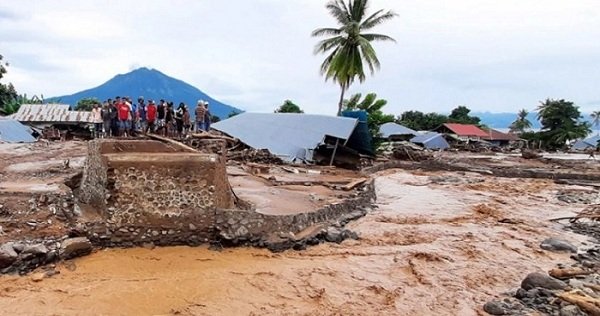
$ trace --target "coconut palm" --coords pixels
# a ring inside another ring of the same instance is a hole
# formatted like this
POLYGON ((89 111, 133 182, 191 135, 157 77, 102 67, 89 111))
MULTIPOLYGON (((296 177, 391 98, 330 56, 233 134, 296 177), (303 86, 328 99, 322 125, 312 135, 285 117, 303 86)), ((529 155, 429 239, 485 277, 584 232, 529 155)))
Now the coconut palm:
POLYGON ((526 109, 523 109, 519 111, 517 115, 517 119, 510 125, 510 132, 517 133, 522 133, 529 129, 531 129, 532 125, 532 124, 527 118, 527 117, 529 113, 526 109))
POLYGON ((376 41, 396 41, 387 35, 369 33, 365 33, 378 25, 395 17, 395 12, 379 10, 371 15, 367 15, 369 0, 348 0, 347 4, 344 0, 333 0, 327 3, 326 7, 330 14, 336 19, 338 26, 334 28, 319 28, 312 32, 313 37, 332 36, 319 42, 315 47, 314 54, 324 53, 328 54, 321 66, 321 74, 325 76, 326 81, 331 79, 340 85, 341 93, 338 106, 338 115, 340 115, 343 107, 344 94, 357 77, 361 83, 366 79, 364 62, 372 74, 381 66, 371 42, 376 41))
POLYGON ((394 115, 383 113, 382 108, 387 104, 387 100, 381 99, 377 99, 377 94, 373 93, 367 94, 361 102, 362 94, 358 93, 351 96, 350 99, 343 100, 343 109, 352 111, 355 110, 364 110, 368 116, 368 126, 371 133, 372 137, 377 137, 379 133, 379 127, 383 124, 394 121, 394 115))
POLYGON ((600 129, 599 131, 598 129, 600 125, 600 111, 595 111, 591 113, 592 123, 596 128, 597 132, 598 130, 598 135, 600 136, 600 129))

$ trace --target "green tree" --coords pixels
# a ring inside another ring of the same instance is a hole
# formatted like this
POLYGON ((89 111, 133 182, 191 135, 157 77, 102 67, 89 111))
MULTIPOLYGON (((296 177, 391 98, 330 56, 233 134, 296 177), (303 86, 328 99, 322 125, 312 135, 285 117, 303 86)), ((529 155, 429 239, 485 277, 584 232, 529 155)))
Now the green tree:
POLYGON ((96 98, 90 97, 92 98, 84 98, 78 101, 75 107, 75 110, 80 111, 90 111, 93 109, 94 105, 99 105, 102 103, 96 98))
POLYGON ((471 116, 468 114, 472 111, 471 110, 465 106, 461 105, 452 110, 451 114, 448 117, 450 122, 454 123, 469 124, 480 125, 480 118, 475 116, 471 116))
MULTIPOLYGON (((595 111, 591 113, 592 123, 594 127, 595 125, 595 127, 597 131, 600 125, 600 111, 595 111)), ((598 135, 600 135, 600 131, 598 131, 598 135)))
POLYGON ((406 111, 401 114, 396 120, 397 123, 417 131, 422 130, 432 130, 438 127, 443 124, 448 122, 448 118, 446 115, 440 114, 433 112, 425 114, 425 113, 418 111, 406 111))
POLYGON ((516 133, 521 134, 528 130, 532 128, 532 124, 527 118, 527 117, 529 113, 526 109, 523 109, 519 111, 517 115, 517 119, 510 125, 510 132, 512 133, 516 133))
POLYGON ((540 138, 548 149, 556 149, 563 148, 568 141, 585 137, 591 132, 590 123, 581 121, 582 117, 578 107, 572 102, 562 99, 558 100, 548 99, 544 102, 542 102, 538 108, 538 119, 540 120, 542 127, 540 134, 540 138))
POLYGON ((31 98, 28 98, 26 93, 21 95, 17 95, 17 97, 11 100, 7 103, 0 109, 0 113, 5 115, 9 115, 17 112, 22 104, 44 104, 43 94, 40 98, 35 95, 31 98))
POLYGON ((304 113, 302 109, 297 105, 290 100, 285 100, 283 104, 274 111, 274 113, 304 113))
POLYGON ((397 15, 391 11, 379 10, 367 16, 368 0, 348 0, 347 4, 344 0, 332 0, 327 3, 326 7, 330 14, 336 19, 338 26, 333 28, 320 28, 313 31, 312 37, 331 36, 316 44, 314 54, 328 54, 321 66, 321 74, 325 76, 326 81, 330 79, 339 84, 341 91, 338 106, 338 115, 340 115, 343 107, 344 94, 357 77, 360 82, 364 82, 366 78, 364 67, 365 62, 373 76, 376 69, 380 69, 380 63, 371 42, 376 41, 396 41, 387 35, 371 33, 365 33, 375 27, 393 18, 397 15))
MULTIPOLYGON (((11 83, 5 84, 0 83, 0 112, 7 115, 17 111, 14 108, 15 104, 14 102, 18 96, 16 91, 14 87, 11 83)), ((4 56, 0 55, 0 79, 2 79, 7 72, 6 68, 10 65, 6 62, 2 62, 4 56)))
POLYGON ((377 99, 377 93, 370 93, 366 95, 362 101, 360 100, 362 95, 359 93, 353 95, 348 99, 343 101, 343 110, 364 110, 368 116, 367 122, 371 135, 376 138, 379 134, 379 127, 383 124, 394 121, 394 115, 386 114, 383 113, 382 108, 387 104, 387 100, 381 99, 377 99))

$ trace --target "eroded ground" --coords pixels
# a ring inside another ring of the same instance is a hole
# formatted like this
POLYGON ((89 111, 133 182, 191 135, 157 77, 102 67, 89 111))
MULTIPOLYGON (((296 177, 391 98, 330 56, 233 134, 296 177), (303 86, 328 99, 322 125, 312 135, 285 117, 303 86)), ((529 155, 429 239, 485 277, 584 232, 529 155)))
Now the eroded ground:
POLYGON ((568 255, 542 251, 538 244, 547 237, 560 236, 585 248, 586 237, 563 231, 560 224, 549 222, 550 218, 573 215, 585 205, 579 200, 558 200, 560 190, 579 188, 558 185, 548 180, 494 178, 475 174, 389 170, 375 176, 379 208, 348 226, 360 234, 360 241, 348 240, 340 244, 323 244, 301 252, 289 251, 279 254, 257 249, 232 249, 216 252, 203 248, 180 247, 148 249, 106 250, 58 266, 60 274, 36 283, 29 277, 0 276, 0 308, 5 314, 56 315, 104 314, 111 315, 264 315, 472 315, 481 314, 482 305, 498 294, 517 287, 521 279, 530 272, 546 271, 557 263, 569 261, 568 255))

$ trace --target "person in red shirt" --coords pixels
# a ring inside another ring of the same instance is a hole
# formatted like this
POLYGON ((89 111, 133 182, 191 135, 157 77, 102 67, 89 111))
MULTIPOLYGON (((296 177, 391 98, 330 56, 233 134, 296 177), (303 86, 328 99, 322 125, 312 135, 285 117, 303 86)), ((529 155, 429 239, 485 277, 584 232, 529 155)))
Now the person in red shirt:
POLYGON ((119 132, 120 136, 126 136, 129 129, 130 128, 128 123, 129 123, 130 108, 126 103, 122 101, 120 97, 116 97, 116 107, 118 112, 119 126, 119 132))
POLYGON ((147 130, 143 130, 145 134, 147 131, 154 132, 155 130, 155 125, 157 117, 157 107, 153 100, 150 100, 147 106, 146 107, 146 112, 147 130))

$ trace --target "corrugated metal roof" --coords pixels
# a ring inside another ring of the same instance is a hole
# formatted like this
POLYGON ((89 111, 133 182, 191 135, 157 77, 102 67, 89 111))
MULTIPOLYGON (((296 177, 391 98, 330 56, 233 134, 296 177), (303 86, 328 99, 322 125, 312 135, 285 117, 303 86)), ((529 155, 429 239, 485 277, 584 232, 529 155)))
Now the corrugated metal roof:
POLYGON ((29 143, 37 141, 31 134, 32 130, 28 127, 13 119, 4 118, 0 118, 0 142, 15 143, 29 143))
POLYGON ((312 160, 313 150, 322 143, 326 135, 346 140, 350 137, 357 124, 357 119, 349 118, 306 114, 284 113, 243 113, 211 125, 215 129, 237 138, 246 144, 257 149, 266 149, 285 160, 291 161, 297 158, 303 160, 312 160))
POLYGON ((70 106, 67 104, 24 104, 20 106, 19 111, 10 117, 21 122, 39 122, 62 123, 93 123, 92 115, 92 111, 70 111, 70 106))
POLYGON ((428 132, 421 135, 419 135, 411 139, 410 138, 410 142, 418 144, 422 144, 425 148, 432 149, 446 149, 450 147, 446 140, 444 138, 442 134, 434 132, 428 132))
POLYGON ((417 135, 417 132, 411 129, 399 124, 392 122, 388 123, 386 123, 380 126, 379 133, 380 131, 382 137, 387 138, 394 135, 417 135))
POLYGON ((482 137, 486 137, 488 134, 476 126, 474 125, 469 124, 447 123, 443 124, 443 125, 454 133, 459 136, 467 136, 482 137))
POLYGON ((490 130, 485 131, 487 135, 482 139, 491 141, 495 140, 499 140, 516 141, 520 139, 517 135, 510 133, 504 133, 497 130, 492 129, 488 129, 490 130))
POLYGON ((598 145, 599 140, 600 142, 600 136, 594 136, 589 138, 581 140, 576 141, 572 146, 572 149, 580 150, 584 150, 590 148, 596 148, 598 145))

